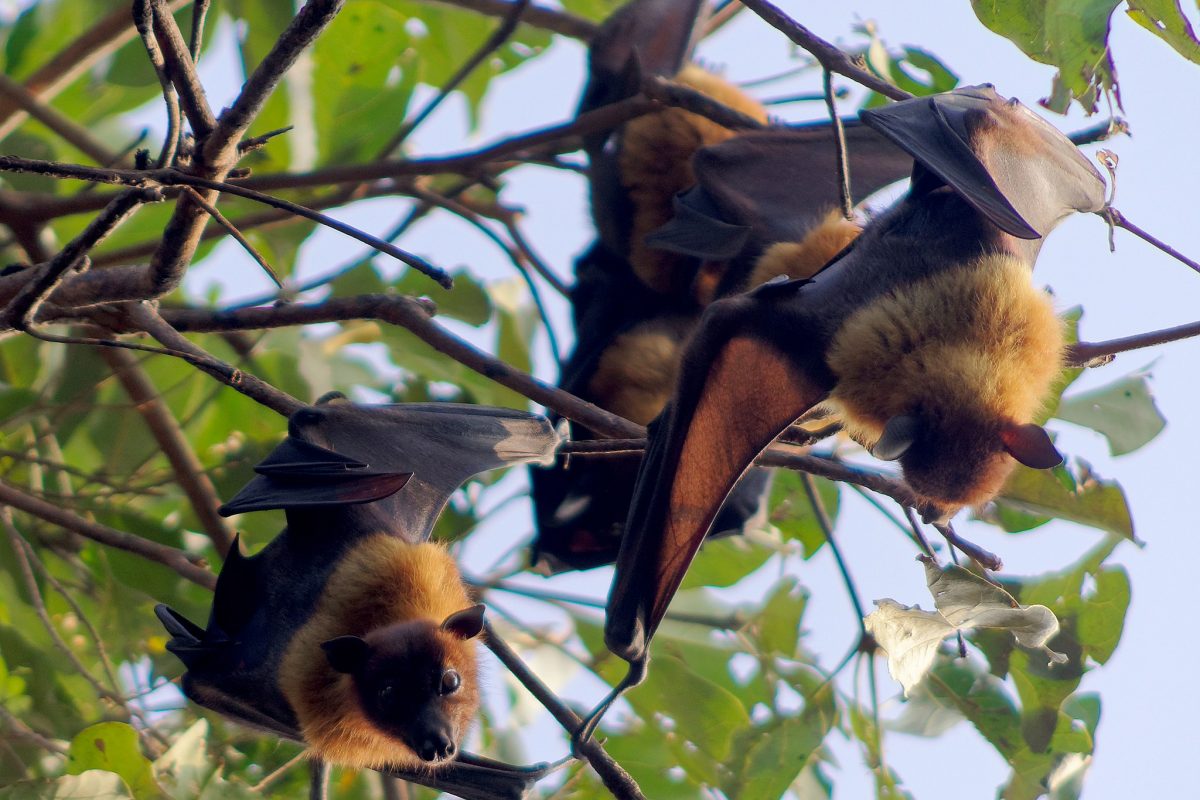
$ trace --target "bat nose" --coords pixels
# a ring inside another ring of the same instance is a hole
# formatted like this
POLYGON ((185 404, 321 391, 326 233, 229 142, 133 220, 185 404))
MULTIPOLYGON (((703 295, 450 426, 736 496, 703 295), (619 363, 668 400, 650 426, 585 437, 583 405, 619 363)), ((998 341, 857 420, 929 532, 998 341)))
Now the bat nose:
POLYGON ((446 731, 430 731, 421 744, 418 754, 423 761, 432 762, 444 760, 453 756, 457 750, 454 742, 446 731))

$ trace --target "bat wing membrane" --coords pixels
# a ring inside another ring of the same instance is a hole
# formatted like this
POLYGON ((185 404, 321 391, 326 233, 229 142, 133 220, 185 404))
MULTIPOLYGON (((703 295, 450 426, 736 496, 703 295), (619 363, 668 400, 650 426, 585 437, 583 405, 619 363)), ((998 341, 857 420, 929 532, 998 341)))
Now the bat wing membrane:
POLYGON ((674 401, 654 425, 636 487, 608 603, 605 640, 611 651, 632 662, 644 659, 648 642, 725 500, 760 452, 798 417, 825 397, 829 387, 808 375, 798 362, 753 328, 752 321, 763 313, 762 299, 749 295, 713 305, 688 352, 674 401))

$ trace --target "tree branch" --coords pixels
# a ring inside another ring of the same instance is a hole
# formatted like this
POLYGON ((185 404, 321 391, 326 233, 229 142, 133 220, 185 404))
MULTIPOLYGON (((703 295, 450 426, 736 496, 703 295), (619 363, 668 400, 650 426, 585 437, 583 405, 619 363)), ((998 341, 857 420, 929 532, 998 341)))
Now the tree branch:
MULTIPOLYGON (((579 727, 582 721, 578 715, 568 707, 529 669, 515 652, 500 638, 491 625, 485 622, 485 644, 521 683, 551 714, 566 731, 573 734, 579 727)), ((579 751, 595 769, 605 786, 618 800, 645 800, 640 788, 628 773, 607 754, 596 740, 590 739, 579 744, 579 751)))
POLYGON ((161 309, 162 318, 180 332, 225 331, 282 327, 359 319, 373 319, 405 328, 436 349, 473 370, 568 418, 585 424, 599 435, 617 438, 640 438, 646 433, 644 428, 539 380, 474 347, 440 326, 431 319, 427 305, 410 297, 382 295, 365 295, 349 298, 336 298, 317 304, 294 304, 277 307, 260 307, 223 311, 196 309, 161 309))
POLYGON ((219 554, 224 558, 232 545, 233 534, 226 520, 216 513, 220 500, 211 479, 189 443, 181 426, 169 409, 137 358, 126 350, 102 348, 100 354, 116 375, 173 470, 176 481, 187 496, 197 518, 219 554))
POLYGON ((30 495, 0 480, 0 503, 8 505, 104 545, 126 551, 171 568, 185 579, 211 590, 216 586, 216 576, 202 566, 204 560, 178 549, 156 543, 88 520, 58 506, 30 495))
MULTIPOLYGON (((522 15, 521 24, 544 29, 570 37, 590 41, 598 29, 597 25, 584 18, 542 5, 530 5, 529 9, 522 15)), ((437 2, 473 11, 489 16, 508 17, 514 4, 508 0, 434 0, 437 2)))
POLYGON ((893 100, 904 100, 912 98, 911 94, 882 79, 857 65, 848 55, 835 46, 817 36, 766 0, 741 0, 744 5, 789 38, 794 43, 808 52, 828 71, 840 74, 893 100))

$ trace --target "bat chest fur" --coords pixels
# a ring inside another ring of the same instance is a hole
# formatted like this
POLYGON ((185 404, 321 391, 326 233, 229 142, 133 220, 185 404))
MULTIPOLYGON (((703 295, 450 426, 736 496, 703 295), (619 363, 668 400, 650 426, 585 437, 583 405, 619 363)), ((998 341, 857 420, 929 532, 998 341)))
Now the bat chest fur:
MULTIPOLYGON (((351 676, 334 670, 322 650, 321 643, 343 635, 364 636, 373 630, 404 621, 427 620, 435 623, 472 604, 455 563, 443 547, 434 543, 410 544, 395 536, 382 533, 367 537, 346 554, 328 580, 311 618, 293 637, 280 664, 279 685, 296 714, 305 740, 315 754, 332 763, 362 768, 427 766, 403 741, 382 731, 366 717, 351 676)), ((456 713, 466 727, 477 711, 477 662, 473 643, 446 638, 451 665, 463 676, 462 706, 456 713)))
POLYGON ((850 315, 834 335, 826 360, 838 379, 830 398, 844 415, 848 434, 867 447, 874 445, 890 417, 913 414, 935 430, 968 437, 970 429, 991 437, 1004 424, 1030 422, 1040 409, 1063 360, 1064 344, 1062 326, 1047 295, 1033 286, 1029 267, 1012 256, 992 255, 966 262, 885 293, 850 315))

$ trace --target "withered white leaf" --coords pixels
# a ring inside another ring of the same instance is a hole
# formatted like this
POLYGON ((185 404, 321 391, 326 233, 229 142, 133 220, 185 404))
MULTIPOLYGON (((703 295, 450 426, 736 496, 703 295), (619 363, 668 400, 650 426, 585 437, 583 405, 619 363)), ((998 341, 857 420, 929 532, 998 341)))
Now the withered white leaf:
POLYGON ((1009 630, 1020 645, 1043 652, 1052 663, 1064 663, 1067 657, 1048 648, 1046 644, 1059 630, 1058 620, 1047 607, 1039 605, 1023 607, 1007 592, 963 568, 954 565, 944 569, 931 559, 924 559, 927 580, 937 612, 928 612, 916 607, 906 607, 890 599, 876 600, 877 609, 865 618, 866 627, 887 654, 889 671, 904 688, 905 696, 929 672, 941 640, 956 630, 992 628, 1009 630))

